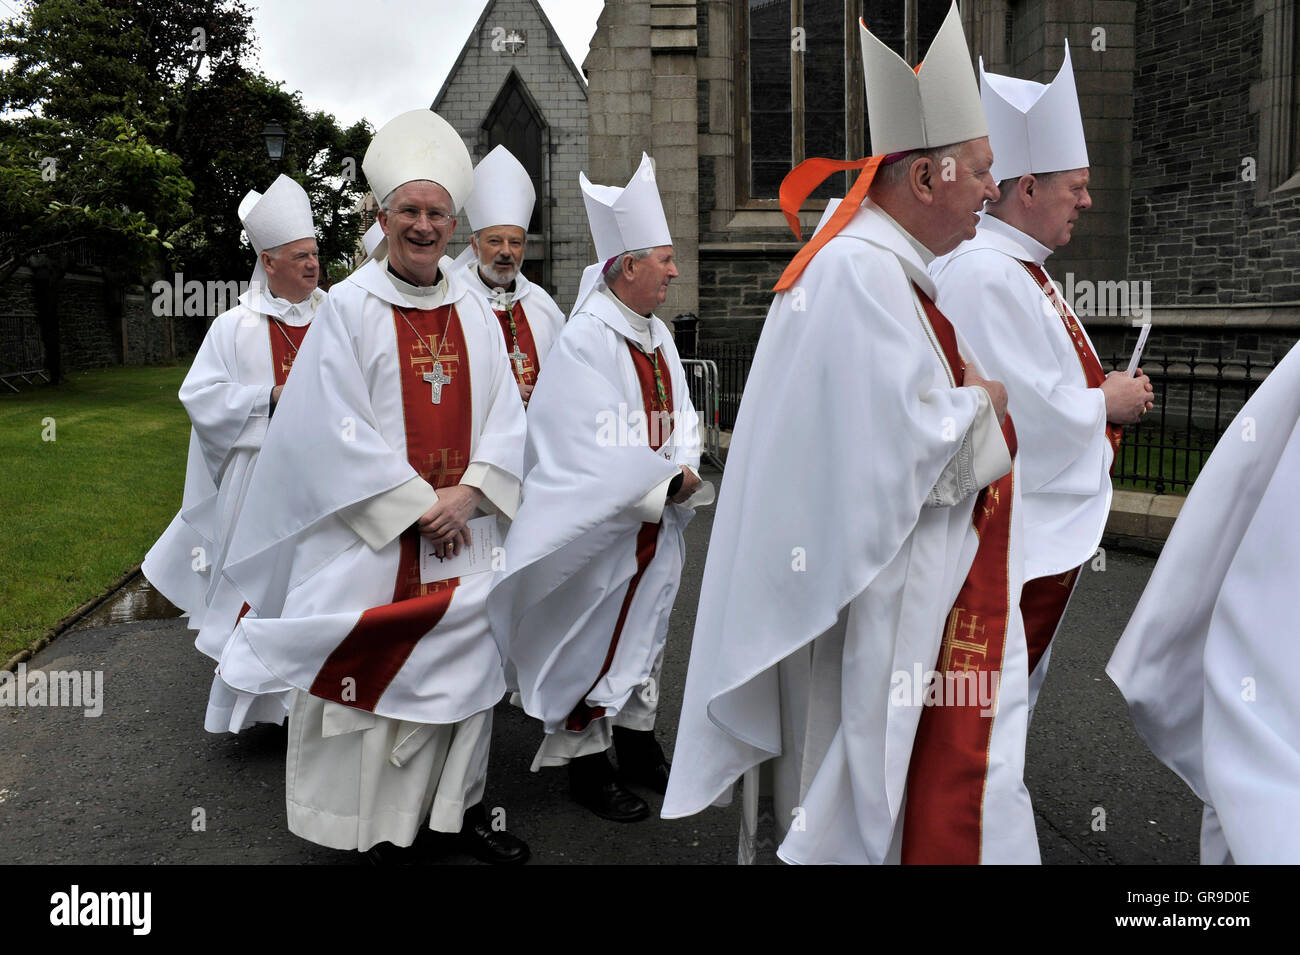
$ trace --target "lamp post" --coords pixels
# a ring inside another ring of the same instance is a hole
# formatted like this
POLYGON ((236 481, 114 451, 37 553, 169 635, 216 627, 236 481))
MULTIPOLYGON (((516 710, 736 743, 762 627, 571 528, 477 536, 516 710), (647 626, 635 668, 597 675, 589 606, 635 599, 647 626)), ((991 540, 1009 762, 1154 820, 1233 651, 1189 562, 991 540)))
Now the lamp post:
POLYGON ((287 137, 286 131, 275 121, 273 120, 264 127, 262 134, 266 146, 268 157, 273 161, 278 162, 283 158, 285 144, 287 137))

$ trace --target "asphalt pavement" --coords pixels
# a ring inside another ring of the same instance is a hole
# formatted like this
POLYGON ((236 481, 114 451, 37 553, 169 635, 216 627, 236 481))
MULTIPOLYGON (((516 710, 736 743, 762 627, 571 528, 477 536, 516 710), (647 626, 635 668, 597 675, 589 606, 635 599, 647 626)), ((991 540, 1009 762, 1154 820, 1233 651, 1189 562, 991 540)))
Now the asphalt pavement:
MULTIPOLYGON (((213 665, 193 648, 192 636, 179 618, 90 626, 64 633, 27 663, 28 669, 103 671, 104 703, 99 717, 70 707, 0 707, 0 840, 7 863, 223 864, 228 863, 352 865, 360 854, 320 848, 289 833, 284 819, 284 729, 262 725, 237 736, 205 734, 201 726, 213 665)), ((1107 550, 1104 570, 1086 569, 1054 648, 1049 674, 1029 733, 1026 778, 1035 806, 1044 863, 1197 863, 1200 804, 1180 780, 1158 763, 1134 733, 1121 697, 1103 669, 1154 565, 1148 557, 1107 550)), ((599 819, 569 801, 564 770, 528 771, 541 734, 537 723, 503 702, 497 709, 485 805, 504 809, 507 828, 530 843, 534 863, 731 864, 736 859, 739 807, 713 808, 687 820, 658 820, 659 797, 644 793, 657 813, 641 824, 616 824, 599 819)), ((687 560, 669 636, 661 690, 659 736, 669 751, 674 739, 713 509, 703 509, 687 530, 687 560)), ((471 858, 449 850, 446 863, 473 863, 471 858)))

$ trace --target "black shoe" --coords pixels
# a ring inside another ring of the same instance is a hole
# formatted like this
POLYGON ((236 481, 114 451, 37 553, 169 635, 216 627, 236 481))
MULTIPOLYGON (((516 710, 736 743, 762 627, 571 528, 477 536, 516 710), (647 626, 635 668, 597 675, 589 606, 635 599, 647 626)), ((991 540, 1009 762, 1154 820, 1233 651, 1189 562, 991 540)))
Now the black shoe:
POLYGON ((661 795, 666 792, 670 770, 670 765, 652 731, 637 731, 615 725, 613 729, 613 737, 618 763, 618 775, 623 781, 643 786, 661 795))
POLYGON ((421 853, 414 845, 407 847, 401 847, 387 841, 383 841, 374 845, 364 853, 367 862, 372 865, 384 867, 418 865, 421 861, 421 853))
POLYGON ((482 862, 501 865, 522 864, 530 858, 530 850, 522 840, 504 830, 495 830, 490 823, 482 803, 478 803, 465 812, 462 829, 458 836, 459 847, 482 862))
POLYGON ((605 752, 601 752, 571 760, 568 764, 571 796, 574 800, 600 817, 615 822, 636 822, 646 819, 650 813, 649 807, 645 801, 623 787, 619 782, 605 752))

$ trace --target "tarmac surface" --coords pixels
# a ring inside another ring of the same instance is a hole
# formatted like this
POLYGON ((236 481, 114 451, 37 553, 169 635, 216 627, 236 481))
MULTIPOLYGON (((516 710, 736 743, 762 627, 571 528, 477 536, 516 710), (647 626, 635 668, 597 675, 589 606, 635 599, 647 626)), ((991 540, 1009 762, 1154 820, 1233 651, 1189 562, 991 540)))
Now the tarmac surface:
MULTIPOLYGON (((213 664, 197 652, 182 619, 162 619, 84 627, 64 633, 27 663, 27 668, 103 671, 104 706, 97 718, 69 707, 0 707, 0 843, 6 863, 226 864, 230 863, 350 865, 363 861, 360 854, 320 848, 289 833, 284 818, 284 729, 263 724, 236 736, 207 735, 201 727, 213 664)), ((1043 862, 1058 864, 1197 863, 1201 804, 1180 780, 1156 761, 1132 729, 1122 698, 1104 673, 1105 665, 1155 563, 1148 557, 1106 550, 1104 570, 1086 569, 1055 645, 1028 741, 1027 782, 1035 807, 1043 862)), ((569 801, 564 770, 528 771, 541 734, 537 723, 504 702, 497 707, 485 805, 504 808, 507 827, 531 845, 533 864, 730 864, 736 861, 739 803, 669 822, 656 817, 660 798, 642 791, 656 813, 647 821, 629 825, 603 821, 569 801)), ((661 689, 659 737, 671 755, 712 516, 712 507, 703 509, 687 530, 687 561, 670 631, 661 689)), ((467 856, 449 850, 440 861, 476 864, 467 856)))

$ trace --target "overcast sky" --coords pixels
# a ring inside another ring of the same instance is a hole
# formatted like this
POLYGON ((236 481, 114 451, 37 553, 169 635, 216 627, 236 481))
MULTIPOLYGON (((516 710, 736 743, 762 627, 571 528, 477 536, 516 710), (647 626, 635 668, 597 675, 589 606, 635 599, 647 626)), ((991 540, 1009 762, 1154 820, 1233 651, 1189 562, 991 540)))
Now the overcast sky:
MULTIPOLYGON (((285 0, 254 0, 254 29, 259 52, 256 64, 270 79, 282 81, 288 89, 301 91, 307 109, 331 112, 344 128, 364 117, 376 128, 404 110, 430 106, 488 0, 285 0)), ((575 63, 581 67, 604 0, 541 0, 541 5, 575 63)))

